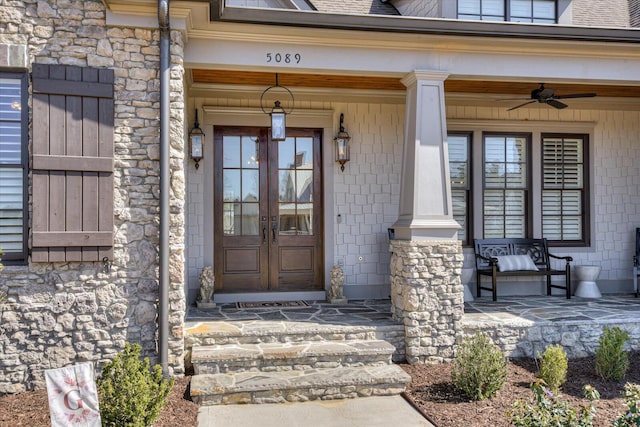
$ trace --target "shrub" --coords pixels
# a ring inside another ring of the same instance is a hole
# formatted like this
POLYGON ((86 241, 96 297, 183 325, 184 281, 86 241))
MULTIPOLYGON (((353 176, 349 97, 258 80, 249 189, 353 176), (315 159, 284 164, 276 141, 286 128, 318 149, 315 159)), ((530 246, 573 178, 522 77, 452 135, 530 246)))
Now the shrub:
POLYGON ((566 380, 567 370, 568 369, 567 354, 560 345, 551 345, 543 352, 540 362, 540 366, 538 376, 540 378, 548 385, 552 392, 557 393, 566 380))
POLYGON ((173 379, 163 379, 161 367, 157 364, 152 369, 148 358, 140 360, 141 347, 137 344, 131 345, 127 343, 124 350, 104 366, 101 376, 97 382, 100 401, 101 417, 103 426, 118 426, 145 427, 150 425, 158 416, 173 385, 173 379))
POLYGON ((579 411, 570 407, 568 402, 562 401, 552 392, 546 388, 543 381, 538 381, 531 384, 531 388, 535 395, 533 405, 525 403, 521 400, 515 402, 512 407, 512 411, 506 415, 511 418, 511 425, 522 427, 556 426, 569 427, 588 427, 593 425, 593 417, 596 411, 594 403, 599 400, 599 394, 596 389, 589 385, 585 385, 583 388, 584 397, 590 402, 587 406, 582 406, 579 411))
POLYGON ((624 345, 629 339, 629 334, 618 327, 609 328, 605 327, 599 341, 599 346, 596 350, 595 355, 596 360, 595 367, 596 374, 605 380, 619 380, 624 377, 629 366, 628 355, 624 349, 624 345))
POLYGON ((500 349, 496 346, 488 335, 481 333, 476 333, 475 335, 466 337, 458 348, 456 356, 454 360, 452 374, 452 381, 457 388, 469 397, 475 400, 481 400, 492 397, 505 385, 507 377, 507 361, 500 349))
POLYGON ((627 412, 616 419, 614 423, 614 427, 632 427, 640 425, 640 385, 636 384, 628 383, 625 386, 623 394, 628 408, 627 412))

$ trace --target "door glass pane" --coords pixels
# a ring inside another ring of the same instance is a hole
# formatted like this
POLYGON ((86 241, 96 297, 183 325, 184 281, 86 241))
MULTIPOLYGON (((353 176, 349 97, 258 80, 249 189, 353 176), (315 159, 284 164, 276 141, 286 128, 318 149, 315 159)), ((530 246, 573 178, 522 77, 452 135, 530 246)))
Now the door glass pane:
POLYGON ((295 168, 295 138, 289 137, 284 140, 278 143, 278 169, 291 169, 295 168))
POLYGON ((296 198, 295 171, 291 170, 279 170, 279 202, 294 202, 296 198))
POLYGON ((241 183, 240 176, 240 170, 223 170, 223 201, 227 202, 238 201, 241 199, 240 196, 241 183))
POLYGON ((223 168, 238 168, 241 166, 240 159, 240 136, 223 136, 223 168))
POLYGON ((297 198, 297 202, 311 202, 313 194, 313 170, 300 170, 296 171, 297 183, 296 182, 297 198))
POLYGON ((279 214, 280 234, 285 235, 297 235, 296 203, 279 203, 279 214))
POLYGON ((296 168, 301 169, 312 169, 313 165, 313 142, 312 138, 296 138, 296 168))
POLYGON ((313 233, 312 227, 313 221, 312 222, 313 207, 313 203, 299 203, 297 206, 297 229, 299 235, 312 235, 313 233))
POLYGON ((241 216, 241 203, 223 203, 223 231, 225 235, 240 235, 241 231, 241 225, 238 220, 241 216))
POLYGON ((258 203, 242 203, 242 235, 247 236, 254 236, 259 234, 259 207, 258 203))
POLYGON ((294 203, 280 203, 279 212, 280 234, 283 235, 313 235, 312 223, 313 203, 302 203, 298 204, 294 203))
MULTIPOLYGON (((249 201, 258 201, 260 196, 259 191, 259 171, 256 169, 252 170, 242 170, 242 201, 246 202, 249 201)), ((232 172, 230 171, 224 171, 227 172, 232 172)))
POLYGON ((250 168, 253 169, 258 168, 259 154, 259 137, 253 137, 243 136, 242 139, 242 167, 246 169, 250 168))

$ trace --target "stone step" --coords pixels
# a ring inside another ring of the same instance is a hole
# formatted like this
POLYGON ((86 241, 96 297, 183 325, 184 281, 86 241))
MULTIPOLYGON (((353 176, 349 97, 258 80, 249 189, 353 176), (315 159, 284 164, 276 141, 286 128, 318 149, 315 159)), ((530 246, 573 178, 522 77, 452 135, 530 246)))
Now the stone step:
POLYGON ((393 361, 400 361, 404 359, 404 325, 388 320, 355 324, 340 324, 340 317, 333 323, 326 323, 294 321, 196 321, 186 322, 185 329, 185 348, 188 360, 190 351, 200 346, 236 344, 285 343, 295 343, 317 341, 375 340, 384 340, 394 345, 397 349, 393 356, 393 361))
POLYGON ((272 371, 299 370, 348 366, 382 365, 391 363, 391 358, 396 348, 390 343, 380 340, 347 340, 343 341, 307 341, 292 343, 227 344, 223 345, 199 346, 193 348, 191 355, 191 361, 194 367, 195 374, 212 374, 249 371, 272 371))
POLYGON ((247 372, 195 375, 190 382, 192 401, 202 405, 275 403, 296 402, 321 399, 326 400, 401 394, 411 379, 398 365, 383 365, 381 366, 347 367, 269 372, 247 372))

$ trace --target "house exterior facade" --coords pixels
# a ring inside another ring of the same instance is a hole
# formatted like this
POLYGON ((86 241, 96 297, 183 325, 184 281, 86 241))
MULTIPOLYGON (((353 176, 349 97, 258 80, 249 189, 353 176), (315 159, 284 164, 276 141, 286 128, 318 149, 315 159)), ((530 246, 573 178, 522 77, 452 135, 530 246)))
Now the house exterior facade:
MULTIPOLYGON (((392 298, 395 316, 407 325, 407 340, 419 347, 406 355, 414 362, 449 356, 461 332, 455 327, 463 312, 463 286, 473 275, 472 238, 517 236, 548 237, 558 254, 574 256, 575 264, 600 264, 602 292, 631 292, 634 229, 640 225, 638 151, 640 112, 638 2, 567 0, 450 1, 361 0, 341 12, 332 1, 119 1, 18 0, 0 3, 1 230, 4 269, 0 275, 0 289, 8 295, 1 307, 0 352, 0 393, 15 392, 44 385, 44 370, 84 361, 102 364, 130 342, 136 342, 171 375, 184 373, 184 323, 187 307, 197 300, 201 269, 212 265, 216 275, 214 302, 302 299, 324 300, 332 265, 341 265, 345 274, 345 294, 349 299, 392 298), (269 137, 271 107, 280 100, 287 114, 287 138, 279 143, 269 137), (530 98, 542 81, 558 95, 596 93, 595 97, 561 99, 566 109, 530 98), (342 170, 335 160, 334 140, 342 124, 350 137, 350 159, 342 170), (195 126, 204 132, 203 154, 197 165, 190 157, 189 134, 195 126)), ((503 292, 522 295, 543 293, 543 283, 513 280, 503 292)))

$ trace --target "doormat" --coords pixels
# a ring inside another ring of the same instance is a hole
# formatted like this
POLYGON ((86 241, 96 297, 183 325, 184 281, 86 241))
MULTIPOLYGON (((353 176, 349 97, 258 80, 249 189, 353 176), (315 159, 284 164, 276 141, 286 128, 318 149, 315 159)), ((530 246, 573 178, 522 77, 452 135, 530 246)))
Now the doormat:
POLYGON ((236 302, 238 309, 250 309, 279 308, 287 308, 306 307, 310 305, 301 299, 297 301, 276 301, 254 302, 236 302))

